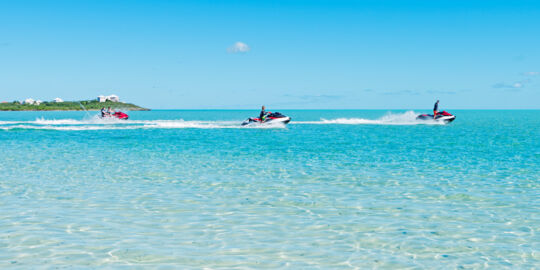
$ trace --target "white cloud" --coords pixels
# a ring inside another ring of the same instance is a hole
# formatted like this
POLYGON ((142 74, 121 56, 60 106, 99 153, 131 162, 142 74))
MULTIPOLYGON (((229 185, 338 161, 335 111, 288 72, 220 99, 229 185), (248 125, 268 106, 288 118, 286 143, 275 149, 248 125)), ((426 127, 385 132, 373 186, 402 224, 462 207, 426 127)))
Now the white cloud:
POLYGON ((498 88, 515 89, 519 89, 524 87, 523 81, 519 82, 516 82, 511 84, 503 83, 503 82, 493 85, 493 88, 498 88))
POLYGON ((524 75, 533 76, 535 76, 540 75, 540 72, 525 72, 524 75))
POLYGON ((226 50, 230 53, 245 53, 249 51, 250 51, 250 47, 246 44, 242 42, 237 42, 226 50))

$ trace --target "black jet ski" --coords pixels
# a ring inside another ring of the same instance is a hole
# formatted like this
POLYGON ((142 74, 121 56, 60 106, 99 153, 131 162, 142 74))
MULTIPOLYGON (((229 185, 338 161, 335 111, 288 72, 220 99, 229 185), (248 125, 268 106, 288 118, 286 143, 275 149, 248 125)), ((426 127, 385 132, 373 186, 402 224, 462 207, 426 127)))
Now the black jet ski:
POLYGON ((445 123, 449 123, 455 120, 456 117, 453 115, 445 111, 438 113, 435 118, 430 114, 424 114, 418 115, 416 119, 419 120, 428 120, 441 121, 445 123))
POLYGON ((262 122, 260 118, 249 118, 245 120, 242 124, 242 126, 260 124, 268 124, 279 123, 286 124, 290 122, 291 118, 282 114, 278 112, 268 112, 264 121, 263 120, 262 122))

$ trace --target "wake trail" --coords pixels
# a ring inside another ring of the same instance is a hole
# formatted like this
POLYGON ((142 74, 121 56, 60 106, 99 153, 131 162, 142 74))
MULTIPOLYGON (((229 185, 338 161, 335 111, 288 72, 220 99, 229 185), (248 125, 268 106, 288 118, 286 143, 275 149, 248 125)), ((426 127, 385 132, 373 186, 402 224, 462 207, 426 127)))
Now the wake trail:
POLYGON ((122 130, 145 129, 276 129, 285 128, 285 125, 278 123, 245 126, 241 126, 241 121, 186 121, 181 119, 175 120, 128 120, 108 119, 94 118, 85 120, 65 119, 45 119, 39 118, 33 121, 4 121, 0 122, 0 130, 22 130, 26 129, 33 130, 122 130))
POLYGON ((446 124, 443 122, 432 120, 417 120, 416 117, 420 114, 413 111, 408 111, 400 114, 390 113, 378 119, 352 118, 347 118, 325 119, 323 118, 319 121, 302 121, 290 122, 293 124, 301 124, 326 125, 330 124, 353 125, 442 125, 446 124))
MULTIPOLYGON (((169 120, 122 120, 111 118, 103 119, 99 117, 94 117, 82 120, 72 119, 50 119, 38 118, 32 121, 0 121, 0 130, 106 130, 122 130, 145 129, 282 129, 287 127, 282 123, 272 123, 256 125, 241 126, 241 121, 201 121, 177 119, 169 120)), ((404 113, 389 113, 377 119, 353 118, 322 119, 318 121, 291 121, 291 125, 398 125, 444 125, 444 122, 425 120, 416 120, 417 113, 413 111, 409 111, 404 113)))

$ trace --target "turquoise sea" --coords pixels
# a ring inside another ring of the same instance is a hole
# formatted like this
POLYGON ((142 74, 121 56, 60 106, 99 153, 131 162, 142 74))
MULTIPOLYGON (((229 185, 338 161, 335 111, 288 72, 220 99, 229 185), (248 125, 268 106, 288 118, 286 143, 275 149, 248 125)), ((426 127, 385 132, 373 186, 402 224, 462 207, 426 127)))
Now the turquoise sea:
POLYGON ((293 118, 288 126, 239 127, 240 122, 258 111, 163 111, 129 112, 130 121, 101 120, 92 112, 0 112, 0 268, 95 268, 224 269, 279 268, 302 269, 395 269, 399 268, 458 269, 529 269, 540 268, 540 111, 452 111, 458 118, 449 125, 415 121, 415 115, 421 111, 310 110, 280 110, 293 118))

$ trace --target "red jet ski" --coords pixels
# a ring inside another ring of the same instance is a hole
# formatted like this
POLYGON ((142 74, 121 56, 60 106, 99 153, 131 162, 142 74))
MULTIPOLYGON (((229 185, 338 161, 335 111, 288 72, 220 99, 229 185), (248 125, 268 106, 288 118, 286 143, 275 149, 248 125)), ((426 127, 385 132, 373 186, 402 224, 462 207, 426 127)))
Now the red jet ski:
POLYGON ((113 115, 113 117, 115 117, 122 120, 126 120, 130 117, 128 115, 124 113, 119 111, 120 112, 115 112, 113 115))
POLYGON ((128 115, 122 112, 118 111, 111 115, 105 115, 101 117, 104 118, 116 118, 122 120, 126 120, 130 117, 128 115))

